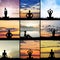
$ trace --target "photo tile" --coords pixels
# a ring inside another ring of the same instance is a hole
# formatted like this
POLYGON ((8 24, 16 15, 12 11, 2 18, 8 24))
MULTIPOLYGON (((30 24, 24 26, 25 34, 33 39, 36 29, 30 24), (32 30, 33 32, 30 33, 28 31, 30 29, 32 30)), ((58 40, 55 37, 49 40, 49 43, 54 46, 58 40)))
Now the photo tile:
POLYGON ((20 18, 40 18, 40 0, 20 0, 20 18))
POLYGON ((48 17, 50 12, 51 14, 50 15, 55 18, 59 18, 60 16, 60 0, 52 0, 54 1, 50 0, 41 0, 41 17, 44 18, 48 17))
POLYGON ((60 37, 60 20, 41 20, 41 38, 46 39, 59 39, 60 37))
POLYGON ((21 31, 20 34, 21 38, 39 38, 40 36, 40 31, 38 30, 40 30, 39 26, 40 26, 39 22, 41 21, 37 20, 28 20, 30 21, 26 20, 22 20, 20 21, 20 25, 21 29, 20 27, 21 31))
POLYGON ((19 0, 0 0, 0 17, 7 18, 12 18, 15 17, 13 18, 19 17, 19 0))
POLYGON ((19 21, 17 20, 0 20, 0 38, 4 39, 3 38, 9 39, 16 38, 20 38, 20 34, 19 36, 20 33, 19 28, 20 30, 19 25, 19 21))
POLYGON ((32 60, 36 59, 39 60, 40 58, 40 41, 38 40, 24 40, 22 41, 21 39, 20 44, 20 59, 34 59, 32 60))
POLYGON ((53 41, 49 40, 44 40, 42 41, 41 42, 41 58, 42 60, 46 59, 46 60, 49 59, 53 60, 51 59, 56 60, 54 59, 58 60, 56 59, 60 58, 60 41, 58 40, 54 41, 53 39, 53 41), (43 58, 44 58, 45 59, 43 59, 43 58))
POLYGON ((4 40, 2 41, 1 39, 0 44, 0 59, 3 59, 1 60, 6 59, 7 59, 7 60, 15 58, 19 58, 19 41, 17 40, 18 41, 14 40, 16 41, 11 40, 13 41, 4 40))

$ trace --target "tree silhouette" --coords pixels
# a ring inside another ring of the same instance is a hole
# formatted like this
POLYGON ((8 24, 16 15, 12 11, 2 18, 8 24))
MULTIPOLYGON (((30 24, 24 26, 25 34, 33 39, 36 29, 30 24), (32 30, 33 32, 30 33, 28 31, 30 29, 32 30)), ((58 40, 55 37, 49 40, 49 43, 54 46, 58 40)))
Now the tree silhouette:
POLYGON ((55 35, 56 29, 52 28, 50 30, 52 33, 52 37, 56 36, 55 35))
POLYGON ((53 38, 54 37, 55 37, 56 32, 59 30, 59 27, 51 25, 49 25, 44 28, 47 32, 51 32, 53 38))
POLYGON ((30 19, 34 16, 33 15, 29 9, 29 13, 26 14, 26 17, 30 19))
POLYGON ((33 58, 31 57, 33 52, 30 48, 27 52, 29 57, 29 59, 33 58))

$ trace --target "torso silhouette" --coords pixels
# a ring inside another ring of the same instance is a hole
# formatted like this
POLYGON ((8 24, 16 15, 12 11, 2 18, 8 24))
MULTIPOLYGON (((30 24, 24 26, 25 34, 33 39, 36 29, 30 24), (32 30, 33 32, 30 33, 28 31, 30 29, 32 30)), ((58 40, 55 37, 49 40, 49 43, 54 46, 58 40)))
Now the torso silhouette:
POLYGON ((7 57, 7 52, 6 54, 5 49, 3 53, 4 54, 2 54, 4 58, 7 57))
POLYGON ((51 18, 53 12, 54 11, 50 9, 48 10, 49 18, 51 18))
POLYGON ((7 9, 5 7, 4 14, 6 18, 7 16, 7 9))
POLYGON ((24 38, 31 38, 31 37, 28 33, 27 35, 25 30, 24 33, 24 38))
POLYGON ((30 59, 32 55, 32 53, 33 53, 31 49, 30 48, 27 52, 29 56, 30 59))
POLYGON ((27 19, 28 18, 32 18, 33 16, 33 15, 30 11, 29 9, 29 13, 26 14, 27 19))
POLYGON ((50 53, 50 58, 54 58, 54 53, 52 49, 50 53))
POLYGON ((24 37, 26 37, 26 31, 24 31, 24 37))
POLYGON ((7 35, 6 33, 7 38, 10 38, 8 39, 12 38, 12 34, 9 29, 7 35))
POLYGON ((49 16, 50 18, 52 14, 50 10, 49 16))

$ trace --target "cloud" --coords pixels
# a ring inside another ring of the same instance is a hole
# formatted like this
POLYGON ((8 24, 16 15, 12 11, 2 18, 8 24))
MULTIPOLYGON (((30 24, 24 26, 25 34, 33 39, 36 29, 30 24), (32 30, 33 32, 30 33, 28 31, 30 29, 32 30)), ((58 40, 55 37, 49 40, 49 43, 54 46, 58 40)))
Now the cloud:
POLYGON ((28 3, 25 3, 21 2, 20 7, 21 8, 26 8, 30 6, 26 4, 28 3))
POLYGON ((16 28, 6 28, 7 32, 9 30, 13 32, 19 30, 16 28))
POLYGON ((39 13, 40 11, 40 4, 39 0, 32 0, 34 1, 30 0, 31 1, 27 0, 24 0, 26 1, 21 1, 21 5, 20 6, 22 11, 25 10, 25 11, 28 10, 32 10, 33 13, 39 13), (34 8, 35 11, 33 11, 34 8), (36 12, 36 10, 37 10, 37 11, 36 12))
POLYGON ((19 51, 17 50, 13 50, 9 53, 10 57, 15 58, 19 58, 19 51))
POLYGON ((60 27, 58 26, 50 25, 46 25, 48 26, 42 26, 42 29, 40 30, 44 31, 45 30, 47 32, 51 33, 52 29, 55 29, 55 34, 60 34, 60 27))
POLYGON ((19 30, 16 28, 12 28, 0 27, 0 32, 7 32, 9 30, 13 32, 19 30))
MULTIPOLYGON (((24 56, 28 56, 28 55, 27 51, 25 54, 25 52, 21 52, 21 54, 19 55, 24 56)), ((32 56, 40 56, 40 54, 33 54, 32 52, 32 56)))
POLYGON ((60 47, 59 45, 55 46, 43 46, 40 48, 49 48, 58 47, 56 48, 60 47))
POLYGON ((33 5, 39 2, 39 0, 23 0, 25 1, 21 0, 21 2, 29 5, 33 5))
MULTIPOLYGON (((47 10, 49 10, 50 8, 54 11, 53 12, 52 16, 56 17, 60 17, 60 4, 59 6, 56 2, 56 0, 44 0, 46 1, 41 1, 41 17, 47 17, 48 15, 47 10)), ((59 0, 57 0, 57 1, 58 1, 59 0)))
POLYGON ((40 3, 38 3, 32 6, 31 7, 30 5, 31 9, 35 9, 39 10, 40 8, 40 3))
POLYGON ((39 28, 34 27, 30 26, 29 27, 27 26, 21 26, 21 31, 26 31, 24 30, 29 31, 39 31, 39 28))
MULTIPOLYGON (((22 47, 19 49, 24 50, 29 50, 29 48, 22 48, 22 47)), ((32 48, 34 49, 30 49, 36 51, 40 51, 40 50, 36 48, 37 49, 32 48)))
POLYGON ((23 40, 21 40, 20 43, 27 43, 23 40))
POLYGON ((1 0, 0 0, 0 4, 1 2, 1 0))
POLYGON ((60 50, 54 50, 55 53, 59 53, 60 55, 60 50))
MULTIPOLYGON (((25 40, 21 40, 20 43, 26 43, 25 40)), ((39 43, 41 41, 37 40, 32 40, 35 42, 39 43)))
POLYGON ((21 52, 20 55, 22 56, 26 56, 28 55, 24 52, 21 52))
POLYGON ((7 8, 9 18, 10 17, 19 17, 18 14, 19 16, 18 12, 19 14, 19 0, 0 0, 1 1, 0 4, 0 17, 3 17, 4 15, 4 8, 7 8), (15 13, 15 14, 14 15, 14 13, 15 13), (17 14, 16 15, 16 13, 17 13, 17 14))

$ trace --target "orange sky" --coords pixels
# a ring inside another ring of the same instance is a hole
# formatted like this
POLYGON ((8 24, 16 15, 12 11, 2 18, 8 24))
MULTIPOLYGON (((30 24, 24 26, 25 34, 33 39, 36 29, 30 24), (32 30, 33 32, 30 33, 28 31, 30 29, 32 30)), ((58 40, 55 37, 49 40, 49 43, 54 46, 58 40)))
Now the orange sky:
POLYGON ((5 38, 7 36, 5 36, 7 32, 8 29, 11 29, 11 33, 12 33, 14 38, 18 38, 19 36, 19 21, 15 20, 16 21, 8 20, 10 21, 6 20, 5 21, 3 20, 4 21, 0 20, 0 38, 5 38))
POLYGON ((58 58, 60 58, 60 41, 56 40, 58 41, 48 40, 45 40, 41 41, 41 58, 48 58, 49 56, 50 51, 51 53, 51 49, 53 49, 54 54, 55 52, 55 57, 58 58))
MULTIPOLYGON (((28 13, 21 13, 20 16, 22 18, 26 18, 26 14, 28 13)), ((34 14, 33 12, 33 18, 39 18, 40 15, 38 14, 34 14)))
POLYGON ((33 40, 25 41, 25 40, 22 42, 20 42, 20 58, 27 58, 28 56, 27 50, 28 51, 30 49, 33 51, 32 56, 34 58, 40 58, 40 47, 39 40, 35 41, 33 40), (25 43, 24 44, 24 42, 25 42, 25 43))

